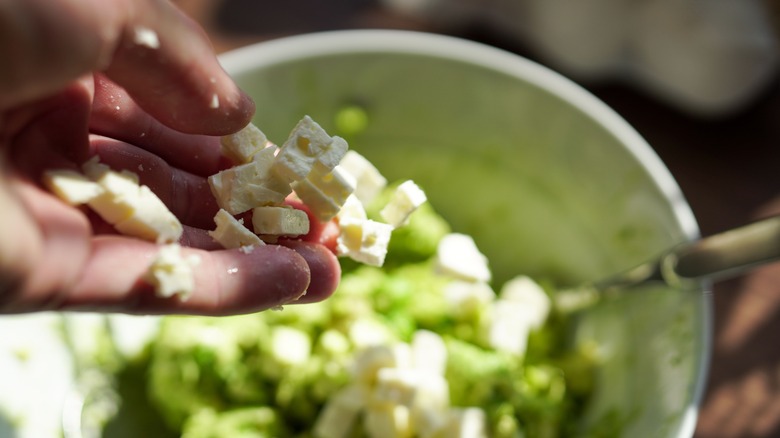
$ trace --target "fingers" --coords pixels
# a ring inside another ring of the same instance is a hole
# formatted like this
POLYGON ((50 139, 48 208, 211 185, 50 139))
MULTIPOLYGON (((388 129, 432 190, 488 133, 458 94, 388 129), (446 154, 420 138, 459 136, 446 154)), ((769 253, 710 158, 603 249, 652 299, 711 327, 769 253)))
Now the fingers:
POLYGON ((306 261, 309 267, 311 274, 311 282, 305 294, 291 304, 318 302, 329 297, 335 290, 338 286, 341 274, 340 265, 335 255, 327 248, 320 244, 302 241, 280 241, 280 245, 294 250, 302 256, 306 261))
POLYGON ((90 131, 102 135, 120 140, 138 146, 162 158, 173 166, 197 175, 206 176, 212 175, 230 164, 222 155, 218 137, 211 137, 199 135, 185 134, 167 127, 138 106, 126 91, 101 75, 95 75, 95 94, 90 121, 90 131))
POLYGON ((93 250, 81 280, 60 307, 65 310, 111 311, 144 314, 165 314, 169 313, 211 315, 225 315, 255 312, 286 304, 296 299, 308 288, 309 292, 305 296, 306 302, 318 301, 330 295, 335 287, 333 278, 338 276, 332 254, 304 244, 296 245, 292 249, 276 245, 258 247, 248 253, 237 250, 224 250, 210 252, 182 247, 183 256, 195 255, 201 259, 195 271, 195 289, 189 299, 157 297, 151 286, 142 280, 158 249, 156 245, 122 237, 104 236, 93 239, 93 250))
POLYGON ((249 97, 242 92, 222 69, 204 32, 190 19, 169 2, 164 0, 146 0, 133 7, 133 16, 125 22, 113 59, 105 71, 108 77, 126 89, 143 109, 166 125, 183 132, 212 135, 223 135, 237 131, 249 122, 254 112, 254 105, 249 97))
POLYGON ((201 29, 167 0, 65 0, 54 2, 47 0, 28 0, 21 2, 0 1, 0 59, 9 60, 0 71, 0 110, 7 109, 54 94, 83 74, 104 70, 109 77, 128 91, 142 108, 166 125, 183 132, 211 135, 221 135, 236 131, 248 123, 254 111, 252 100, 241 92, 220 66, 206 37, 201 29))

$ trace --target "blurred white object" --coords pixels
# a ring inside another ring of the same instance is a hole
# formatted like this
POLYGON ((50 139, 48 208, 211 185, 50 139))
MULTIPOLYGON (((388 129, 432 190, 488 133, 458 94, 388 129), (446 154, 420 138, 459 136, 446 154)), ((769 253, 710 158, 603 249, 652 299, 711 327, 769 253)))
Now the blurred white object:
POLYGON ((566 74, 578 79, 624 78, 685 111, 702 116, 722 114, 739 110, 755 98, 774 77, 778 67, 778 39, 771 26, 765 6, 760 0, 405 0, 382 0, 387 6, 400 12, 422 18, 439 26, 453 28, 475 22, 485 23, 510 36, 521 39, 535 48, 548 64, 566 74))

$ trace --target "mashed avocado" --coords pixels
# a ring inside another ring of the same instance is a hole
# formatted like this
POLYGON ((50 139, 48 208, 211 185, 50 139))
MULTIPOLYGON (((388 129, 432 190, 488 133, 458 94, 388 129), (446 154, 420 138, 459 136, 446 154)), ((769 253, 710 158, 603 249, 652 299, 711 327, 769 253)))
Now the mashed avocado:
MULTIPOLYGON (((335 295, 323 303, 286 306, 283 310, 233 317, 165 317, 151 346, 135 366, 145 369, 146 396, 170 433, 188 438, 231 437, 452 437, 561 437, 578 435, 572 420, 579 416, 592 386, 595 355, 588 351, 572 351, 566 343, 566 318, 552 311, 539 327, 525 328, 508 339, 521 347, 510 351, 495 346, 505 345, 513 325, 496 327, 498 303, 510 300, 498 293, 500 285, 468 285, 436 271, 437 242, 452 230, 428 203, 413 214, 409 223, 393 233, 385 267, 379 268, 345 262, 343 279, 335 295)), ((543 295, 552 293, 549 287, 539 289, 543 295)))

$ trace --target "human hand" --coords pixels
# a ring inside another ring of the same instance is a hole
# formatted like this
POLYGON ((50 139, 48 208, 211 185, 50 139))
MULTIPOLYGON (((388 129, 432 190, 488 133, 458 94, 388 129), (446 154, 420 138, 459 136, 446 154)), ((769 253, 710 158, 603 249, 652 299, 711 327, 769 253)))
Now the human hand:
MULTIPOLYGON (((297 241, 259 247, 247 255, 237 250, 219 250, 204 230, 214 228, 213 217, 218 209, 205 178, 228 165, 221 156, 218 136, 234 132, 248 124, 254 111, 253 102, 240 91, 220 67, 205 36, 197 26, 166 0, 0 0, 0 58, 8 61, 0 72, 0 289, 0 314, 55 309, 138 313, 182 313, 220 315, 257 311, 284 304, 307 292, 298 302, 316 302, 333 293, 340 274, 337 260, 330 251, 318 243, 297 241), (199 255, 201 262, 195 274, 196 289, 188 301, 156 297, 151 287, 140 280, 158 249, 155 244, 117 235, 112 228, 87 210, 67 206, 40 187, 40 175, 47 169, 77 168, 93 154, 113 168, 131 170, 160 197, 185 226, 183 253, 199 255)), ((308 239, 316 241, 321 237, 313 233, 308 239)))

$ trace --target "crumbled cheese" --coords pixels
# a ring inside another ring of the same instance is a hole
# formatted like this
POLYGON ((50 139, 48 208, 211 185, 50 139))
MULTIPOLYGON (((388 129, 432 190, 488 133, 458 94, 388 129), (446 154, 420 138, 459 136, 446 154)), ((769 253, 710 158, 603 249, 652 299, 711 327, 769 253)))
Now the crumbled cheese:
POLYGON ((336 216, 355 188, 355 182, 353 177, 337 166, 331 172, 323 173, 318 169, 314 169, 305 179, 292 183, 293 190, 302 201, 309 207, 311 211, 320 221, 325 222, 336 216))
POLYGON ((98 196, 102 193, 102 187, 84 175, 76 171, 70 170, 52 170, 44 173, 43 178, 43 183, 48 189, 62 200, 71 205, 79 205, 87 203, 98 196))
POLYGON ((331 172, 344 156, 348 147, 346 141, 337 136, 331 137, 321 127, 308 116, 304 117, 293 129, 287 140, 283 144, 276 158, 273 169, 280 176, 289 183, 306 178, 313 168, 317 167, 323 173, 331 172))
POLYGON ((339 165, 356 179, 356 183, 355 194, 362 203, 367 205, 387 186, 387 179, 377 170, 375 166, 363 156, 353 150, 348 150, 339 165))
POLYGON ((252 209, 252 220, 254 232, 261 235, 288 236, 295 236, 304 235, 309 232, 309 220, 307 214, 303 211, 285 206, 265 206, 252 209))
POLYGON ((146 280, 155 287, 158 296, 166 298, 177 296, 183 301, 187 300, 195 289, 194 270, 200 261, 199 257, 194 255, 187 257, 182 257, 180 244, 174 243, 165 245, 161 246, 157 255, 147 271, 146 280))
POLYGON ((221 208, 214 218, 216 225, 216 229, 207 233, 225 248, 241 248, 243 253, 249 253, 254 246, 260 246, 265 244, 259 237, 243 225, 243 219, 237 219, 221 208), (243 248, 249 248, 248 252, 243 248))
POLYGON ((489 282, 491 278, 491 273, 488 267, 487 259, 478 249, 472 237, 464 234, 456 233, 452 233, 443 237, 438 245, 436 257, 436 267, 441 273, 468 281, 485 282, 489 282))
POLYGON ((428 199, 425 194, 412 180, 408 180, 399 185, 388 203, 379 213, 385 221, 394 227, 398 227, 406 224, 410 215, 428 199))
POLYGON ((266 135, 254 124, 251 123, 244 128, 236 133, 224 136, 220 140, 223 154, 237 164, 242 164, 250 162, 255 154, 266 147, 268 141, 266 135))

